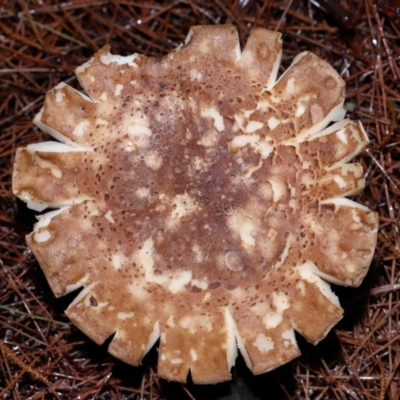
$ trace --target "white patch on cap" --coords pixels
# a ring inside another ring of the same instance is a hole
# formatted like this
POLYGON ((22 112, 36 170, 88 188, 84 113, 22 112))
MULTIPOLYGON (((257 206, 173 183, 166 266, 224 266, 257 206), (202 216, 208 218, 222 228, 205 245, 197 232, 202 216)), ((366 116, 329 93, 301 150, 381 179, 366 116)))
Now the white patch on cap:
POLYGON ((78 136, 79 137, 83 135, 86 131, 90 124, 91 123, 87 120, 83 120, 74 128, 73 133, 74 136, 78 136))
POLYGON ((145 271, 145 278, 147 282, 153 282, 162 284, 168 279, 164 276, 154 276, 153 270, 154 264, 154 258, 153 260, 154 252, 154 241, 150 236, 142 245, 142 246, 138 253, 138 259, 145 271))
MULTIPOLYGON (((271 140, 267 138, 261 139, 259 135, 255 134, 251 134, 247 135, 239 135, 235 136, 229 144, 229 150, 235 155, 239 150, 247 145, 251 146, 253 149, 261 155, 261 159, 266 160, 273 150, 274 146, 271 140)), ((258 166, 252 168, 256 170, 263 166, 261 161, 258 166)))
POLYGON ((261 122, 257 121, 249 121, 246 127, 245 128, 245 133, 249 134, 254 132, 262 128, 265 125, 261 122))
POLYGON ((170 315, 166 323, 167 325, 167 326, 171 327, 175 327, 174 316, 172 315, 170 315))
POLYGON ((338 175, 334 175, 333 179, 336 184, 337 184, 340 189, 342 189, 346 187, 346 182, 342 177, 338 175))
POLYGON ((296 285, 296 287, 300 292, 302 296, 305 296, 306 292, 305 291, 305 285, 304 281, 302 281, 300 280, 296 285))
POLYGON ((289 330, 285 330, 282 334, 282 338, 284 339, 284 347, 287 348, 291 345, 297 347, 297 343, 295 337, 295 333, 293 329, 287 329, 289 330))
MULTIPOLYGON (((207 302, 210 298, 211 297, 211 293, 210 292, 206 292, 202 300, 203 303, 207 302)), ((207 286, 208 288, 208 283, 207 286)))
POLYGON ((105 217, 110 223, 114 224, 112 223, 115 223, 115 221, 112 216, 113 211, 112 210, 108 210, 106 214, 105 213, 105 217))
POLYGON ((273 291, 272 297, 273 295, 273 304, 275 308, 275 311, 272 311, 266 314, 263 319, 264 326, 268 329, 273 329, 277 327, 283 321, 284 311, 290 307, 290 301, 289 297, 282 292, 277 293, 273 291))
POLYGON ((112 264, 115 269, 120 269, 122 265, 121 255, 119 254, 113 254, 112 257, 112 264))
POLYGON ((271 180, 267 181, 271 184, 271 186, 273 194, 273 202, 277 202, 284 196, 287 191, 287 187, 285 183, 281 181, 269 179, 271 180))
POLYGON ((353 221, 358 224, 360 224, 361 223, 361 219, 359 215, 355 209, 351 209, 351 213, 353 221))
POLYGON ((145 156, 144 160, 147 166, 154 170, 158 170, 161 166, 163 162, 163 159, 156 153, 150 153, 145 156))
POLYGON ((281 123, 280 120, 273 116, 274 117, 269 118, 267 122, 268 124, 269 129, 272 130, 273 130, 281 123))
POLYGON ((142 281, 136 280, 134 280, 132 284, 128 284, 127 287, 130 293, 136 300, 143 301, 150 301, 150 294, 147 289, 145 285, 143 285, 142 281))
POLYGON ((207 332, 211 332, 213 328, 213 326, 212 321, 210 317, 206 315, 186 315, 179 321, 179 325, 184 329, 188 330, 191 334, 195 334, 199 329, 203 329, 207 331, 207 332))
POLYGON ((136 148, 136 146, 131 142, 133 141, 126 141, 123 143, 127 146, 125 146, 125 150, 128 152, 131 152, 135 150, 136 148))
POLYGON ((63 100, 65 95, 63 91, 59 90, 55 92, 56 96, 55 94, 55 99, 56 103, 60 103, 64 101, 63 100))
POLYGON ((306 110, 306 108, 303 104, 299 104, 297 107, 295 114, 295 117, 298 118, 304 114, 306 110))
POLYGON ((137 137, 144 136, 149 137, 152 135, 152 131, 146 126, 141 124, 136 124, 128 126, 128 133, 133 137, 137 137))
POLYGON ((261 333, 259 333, 256 338, 256 339, 252 344, 261 352, 266 352, 270 351, 274 349, 274 344, 273 339, 261 333))
POLYGON ((179 194, 174 197, 171 202, 172 206, 172 210, 168 218, 168 226, 173 227, 181 219, 191 214, 196 211, 198 207, 194 199, 188 194, 184 193, 185 194, 179 194))
POLYGON ((277 312, 282 313, 287 309, 290 308, 290 299, 285 293, 281 292, 274 292, 272 293, 273 299, 273 305, 274 305, 277 312))
POLYGON ((201 111, 201 116, 204 117, 209 117, 213 119, 214 121, 214 127, 219 131, 223 131, 225 128, 223 117, 216 108, 212 107, 208 107, 210 108, 203 108, 201 111))
POLYGON ((120 96, 121 93, 123 89, 123 85, 121 84, 116 84, 115 89, 114 95, 117 97, 120 96))
POLYGON ((244 246, 255 246, 255 237, 253 236, 255 232, 255 225, 251 217, 244 215, 240 212, 235 212, 231 214, 228 218, 227 224, 232 231, 238 234, 244 246))
POLYGON ((196 143, 205 147, 210 147, 214 146, 218 139, 218 132, 212 129, 202 134, 204 135, 202 135, 199 141, 196 143))
POLYGON ((235 153, 247 145, 251 145, 253 148, 260 139, 260 136, 256 134, 252 134, 250 135, 239 135, 235 136, 229 144, 230 150, 233 153, 235 153))
POLYGON ((51 233, 47 230, 42 230, 39 232, 34 233, 34 240, 39 243, 42 243, 48 241, 51 237, 51 233))
POLYGON ((283 314, 282 314, 275 312, 270 312, 265 315, 263 319, 264 326, 268 329, 273 329, 277 327, 283 320, 283 314))
POLYGON ((209 284, 207 281, 203 280, 196 279, 192 279, 191 281, 191 285, 194 286, 195 286, 203 290, 207 289, 209 284))
POLYGON ((150 189, 145 187, 141 187, 143 188, 139 188, 135 191, 135 195, 140 198, 143 199, 148 198, 150 194, 150 189))
POLYGON ((154 240, 150 237, 143 243, 141 248, 137 254, 137 262, 141 265, 145 272, 145 280, 149 283, 155 283, 168 288, 173 294, 177 293, 182 290, 185 285, 189 283, 192 278, 192 270, 182 271, 176 271, 167 275, 163 274, 155 274, 153 269, 154 267, 154 240))
POLYGON ((101 126, 107 126, 109 125, 108 121, 101 118, 97 118, 95 121, 95 125, 98 126, 98 125, 101 126))
POLYGON ((123 320, 134 317, 134 312, 119 312, 118 311, 117 318, 123 320))
POLYGON ((208 165, 204 159, 198 156, 195 156, 193 159, 193 166, 196 171, 203 170, 205 170, 206 169, 208 165))
POLYGON ((32 157, 34 161, 40 168, 45 169, 49 169, 51 174, 56 178, 58 179, 62 178, 63 174, 60 168, 56 165, 47 160, 46 160, 41 157, 35 152, 28 149, 28 150, 32 157))
POLYGON ((344 128, 339 130, 336 133, 336 135, 341 142, 346 145, 348 144, 348 140, 346 134, 346 129, 344 128))
POLYGON ((152 135, 152 131, 148 126, 146 121, 140 121, 140 122, 129 125, 127 128, 128 133, 132 142, 128 142, 128 146, 127 146, 126 150, 130 151, 134 150, 138 148, 145 148, 150 144, 149 139, 152 135))
POLYGON ((262 161, 258 161, 260 162, 255 166, 249 167, 246 169, 247 168, 243 166, 242 170, 242 174, 241 177, 244 178, 250 178, 252 174, 262 167, 263 163, 262 161))
POLYGON ((271 141, 266 139, 265 140, 261 140, 258 144, 257 148, 256 149, 260 154, 262 159, 264 160, 268 158, 268 157, 272 152, 274 148, 274 147, 271 141))
POLYGON ((197 352, 192 348, 190 349, 190 353, 192 360, 192 361, 196 361, 198 358, 197 352))
POLYGON ((191 281, 192 277, 192 272, 193 271, 190 270, 186 271, 175 272, 169 282, 168 288, 173 294, 177 293, 183 289, 185 285, 186 285, 191 281))
POLYGON ((197 263, 201 263, 203 260, 203 252, 201 251, 201 247, 196 243, 192 245, 192 250, 195 254, 195 262, 197 263))
POLYGON ((261 183, 259 186, 259 190, 261 195, 268 201, 274 200, 273 199, 273 195, 274 195, 272 187, 272 185, 270 182, 266 181, 265 183, 261 183))
POLYGON ((290 249, 292 248, 291 239, 291 234, 289 234, 288 239, 287 237, 285 247, 284 249, 280 255, 278 261, 274 266, 273 268, 275 269, 280 267, 285 261, 289 254, 290 249))
POLYGON ((287 96, 294 95, 296 92, 296 88, 295 79, 293 78, 289 78, 287 81, 286 90, 285 88, 287 96))

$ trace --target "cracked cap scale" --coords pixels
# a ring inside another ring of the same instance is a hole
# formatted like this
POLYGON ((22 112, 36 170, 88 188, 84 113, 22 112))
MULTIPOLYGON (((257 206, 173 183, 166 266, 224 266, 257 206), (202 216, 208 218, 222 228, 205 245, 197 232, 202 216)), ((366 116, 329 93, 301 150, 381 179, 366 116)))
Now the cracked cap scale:
POLYGON ((59 141, 37 143, 17 150, 13 179, 13 192, 35 210, 56 209, 41 216, 27 240, 57 297, 84 287, 65 312, 74 323, 99 345, 112 335, 109 352, 131 365, 137 365, 159 338, 158 375, 164 378, 184 382, 190 370, 194 383, 214 383, 228 379, 239 350, 255 375, 276 368, 299 355, 295 330, 313 344, 321 340, 344 313, 328 282, 357 287, 367 272, 375 248, 378 220, 376 213, 344 197, 358 193, 366 186, 360 164, 349 163, 369 142, 361 123, 344 119, 344 82, 332 67, 309 51, 298 55, 285 73, 276 81, 281 55, 281 34, 263 29, 254 29, 241 52, 236 28, 230 25, 193 27, 184 43, 159 61, 136 54, 125 57, 110 54, 108 45, 75 70, 86 95, 61 82, 47 94, 44 106, 33 122, 59 141))

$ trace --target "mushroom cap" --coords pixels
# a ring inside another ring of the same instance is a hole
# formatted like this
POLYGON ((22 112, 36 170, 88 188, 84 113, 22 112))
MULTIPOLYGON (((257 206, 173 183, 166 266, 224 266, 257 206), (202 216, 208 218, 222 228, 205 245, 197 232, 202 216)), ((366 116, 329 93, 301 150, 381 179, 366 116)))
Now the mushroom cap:
POLYGON ((56 297, 84 287, 65 312, 75 324, 99 345, 113 335, 108 351, 128 364, 137 365, 159 338, 158 374, 166 379, 184 382, 190 370, 194 383, 214 383, 228 379, 239 349, 250 369, 256 374, 276 368, 299 355, 295 330, 312 343, 318 343, 341 318, 343 311, 328 282, 350 286, 360 285, 374 253, 378 221, 376 213, 344 197, 358 193, 366 186, 361 165, 348 162, 369 143, 361 123, 343 119, 344 82, 333 68, 309 51, 298 55, 285 73, 276 81, 281 54, 281 34, 263 29, 254 29, 241 53, 236 28, 230 25, 192 27, 186 42, 160 60, 136 54, 126 57, 111 55, 107 45, 75 71, 86 95, 61 82, 47 94, 44 106, 33 122, 60 142, 36 143, 17 150, 13 180, 13 192, 35 210, 56 209, 40 216, 27 241, 38 260, 56 297))

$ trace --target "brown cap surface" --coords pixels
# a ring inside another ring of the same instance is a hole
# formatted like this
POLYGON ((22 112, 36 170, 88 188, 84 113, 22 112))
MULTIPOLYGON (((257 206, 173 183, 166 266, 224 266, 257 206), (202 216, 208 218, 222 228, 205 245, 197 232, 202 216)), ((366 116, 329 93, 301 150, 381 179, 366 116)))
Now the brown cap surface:
POLYGON ((375 213, 343 196, 358 194, 365 184, 361 165, 348 163, 369 142, 361 124, 343 119, 344 82, 332 67, 311 53, 302 53, 276 83, 281 50, 280 33, 255 28, 241 53, 235 26, 193 26, 185 44, 158 61, 137 54, 126 57, 111 55, 107 46, 76 71, 87 96, 62 83, 47 94, 43 108, 34 122, 62 143, 47 142, 18 149, 13 179, 14 193, 36 209, 57 208, 41 217, 28 241, 57 297, 83 286, 82 290, 66 311, 71 320, 98 344, 115 334, 108 351, 135 366, 160 337, 158 374, 168 380, 185 381, 190 370, 195 383, 213 383, 230 379, 230 369, 235 360, 238 346, 252 372, 261 373, 280 366, 299 355, 294 329, 316 344, 342 316, 342 310, 327 281, 357 287, 365 275, 374 251, 378 221, 375 213))

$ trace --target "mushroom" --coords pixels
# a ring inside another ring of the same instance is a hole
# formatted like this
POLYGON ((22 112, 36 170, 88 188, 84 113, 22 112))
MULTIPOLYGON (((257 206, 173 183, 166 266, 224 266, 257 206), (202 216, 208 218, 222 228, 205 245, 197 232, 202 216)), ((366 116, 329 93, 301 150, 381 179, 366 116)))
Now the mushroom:
POLYGON ((377 214, 345 197, 359 193, 366 186, 361 165, 348 162, 367 146, 368 139, 361 123, 344 119, 344 82, 332 67, 310 52, 300 53, 280 79, 276 80, 281 56, 281 34, 260 28, 254 29, 241 53, 236 27, 230 25, 193 27, 183 44, 160 60, 136 54, 124 57, 111 54, 107 45, 75 71, 86 95, 61 82, 46 95, 44 106, 33 122, 57 140, 29 145, 17 150, 13 180, 13 192, 34 210, 55 209, 42 215, 27 239, 56 297, 83 288, 65 312, 71 321, 99 345, 112 336, 108 352, 129 364, 137 365, 159 339, 158 375, 165 379, 185 382, 190 371, 194 383, 214 383, 230 379, 238 348, 254 375, 282 366, 299 355, 295 330, 312 343, 318 343, 341 318, 343 311, 328 282, 348 286, 358 286, 367 272, 375 248, 378 221, 377 214))

